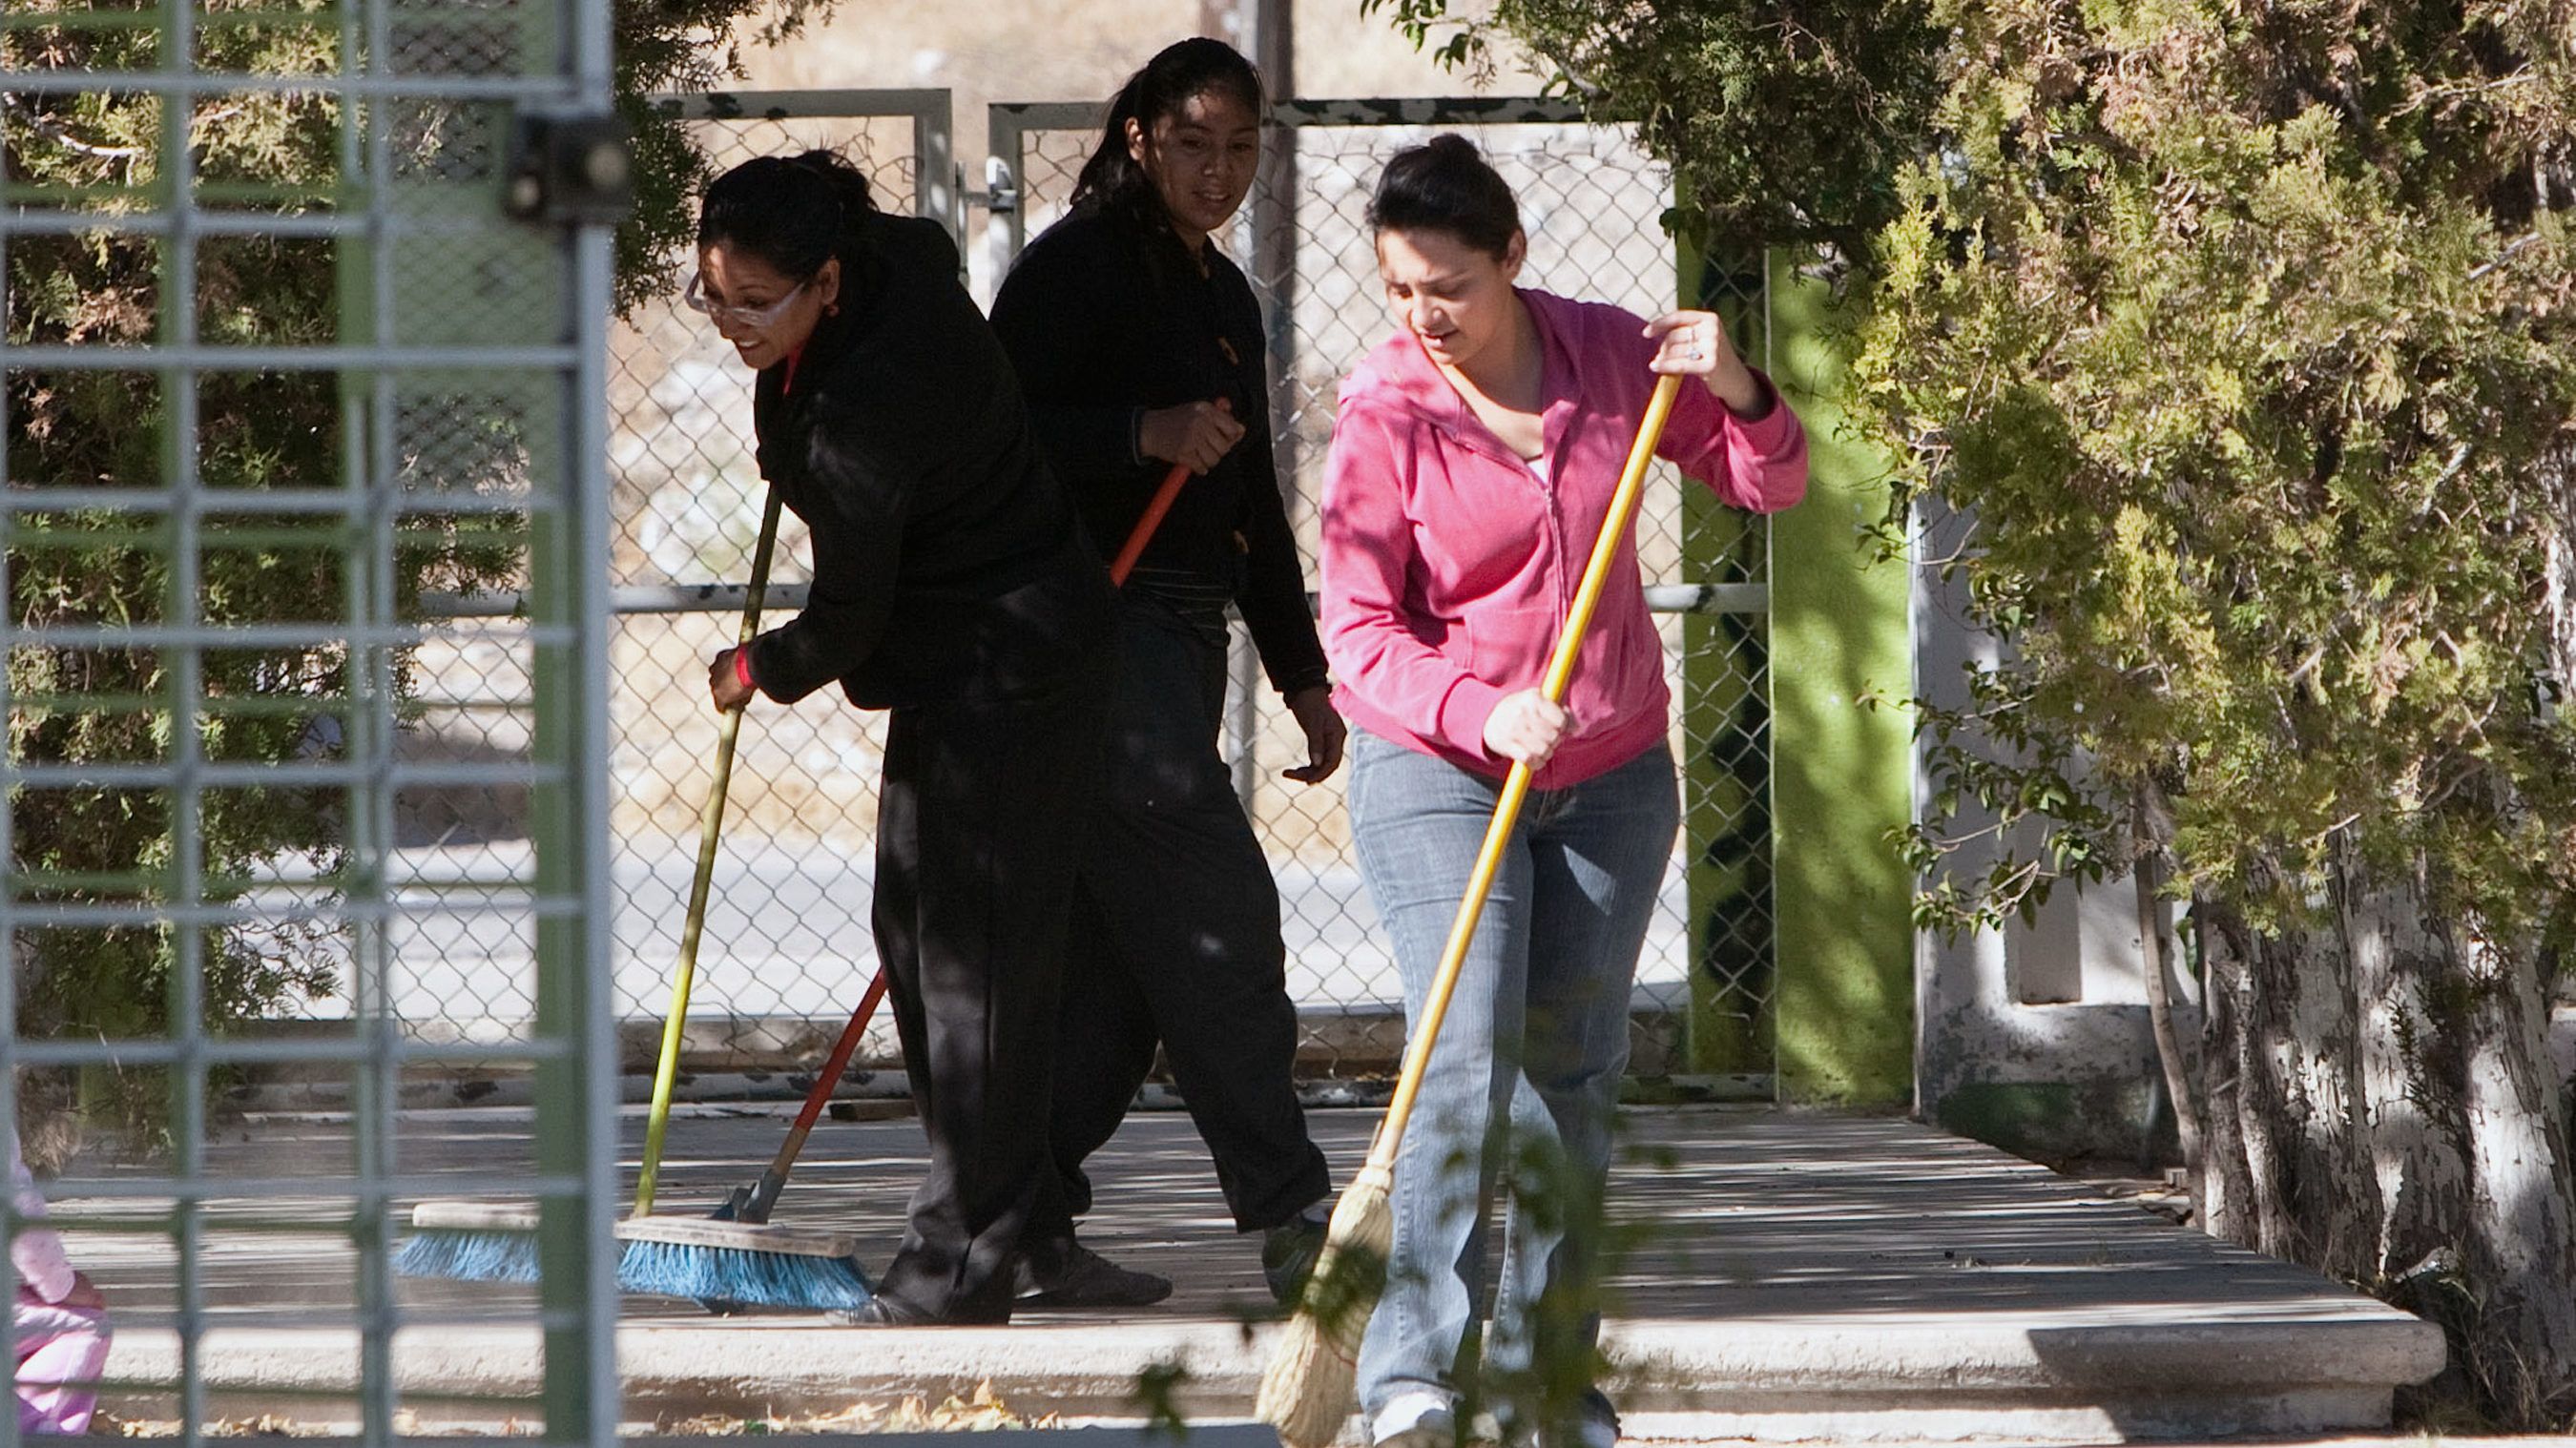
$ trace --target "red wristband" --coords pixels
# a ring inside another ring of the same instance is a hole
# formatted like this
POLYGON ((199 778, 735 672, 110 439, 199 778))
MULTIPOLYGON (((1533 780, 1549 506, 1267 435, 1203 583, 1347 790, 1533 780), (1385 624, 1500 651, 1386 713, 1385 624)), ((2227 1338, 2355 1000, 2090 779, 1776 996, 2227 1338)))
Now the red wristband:
POLYGON ((733 655, 734 671, 739 683, 747 689, 755 689, 756 685, 750 668, 748 646, 737 647, 733 655))

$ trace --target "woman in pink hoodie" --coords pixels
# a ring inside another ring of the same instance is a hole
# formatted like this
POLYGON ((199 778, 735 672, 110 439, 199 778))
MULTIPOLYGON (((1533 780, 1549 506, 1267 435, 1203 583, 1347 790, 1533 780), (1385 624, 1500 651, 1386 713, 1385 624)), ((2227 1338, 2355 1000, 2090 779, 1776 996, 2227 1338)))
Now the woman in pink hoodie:
POLYGON ((59 1233, 39 1225, 45 1216, 45 1200, 20 1156, 15 1129, 7 1130, 16 1221, 8 1246, 18 1285, 12 1310, 19 1433, 76 1436, 87 1432, 96 1401, 96 1385, 106 1362, 110 1338, 103 1299, 95 1285, 70 1265, 59 1233))
POLYGON ((1354 727, 1349 804, 1360 866, 1394 946, 1411 1013, 1419 1013, 1508 767, 1526 761, 1536 773, 1443 1026, 1396 1169, 1388 1284, 1362 1343, 1358 1384, 1372 1444, 1427 1448, 1450 1441, 1483 1390, 1510 1441, 1537 1440, 1541 1448, 1608 1448, 1619 1435, 1615 1411, 1588 1376, 1597 1330, 1597 1227, 1636 962, 1678 825, 1662 645, 1645 606, 1632 536, 1624 538, 1562 705, 1539 689, 1659 372, 1687 378, 1657 451, 1732 505, 1763 513, 1803 496, 1807 457, 1801 426, 1766 378, 1743 363, 1711 313, 1678 310, 1655 319, 1514 287, 1527 250, 1512 191, 1463 138, 1449 134, 1392 159, 1369 206, 1383 285, 1399 328, 1343 384, 1323 497, 1322 618, 1339 708, 1354 727), (1483 1374, 1461 1356, 1482 1290, 1486 1209, 1506 1160, 1514 1186, 1483 1374))

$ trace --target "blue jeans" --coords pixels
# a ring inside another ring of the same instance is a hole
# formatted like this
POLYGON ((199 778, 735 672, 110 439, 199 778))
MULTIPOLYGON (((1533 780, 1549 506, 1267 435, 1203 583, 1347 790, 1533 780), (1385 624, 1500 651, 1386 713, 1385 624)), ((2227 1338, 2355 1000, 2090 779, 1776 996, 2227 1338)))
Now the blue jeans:
MULTIPOLYGON (((1571 787, 1529 793, 1486 903, 1400 1147, 1392 1194, 1393 1237, 1386 1289, 1367 1328, 1357 1368, 1361 1407, 1372 1419, 1393 1398, 1427 1390, 1454 1397, 1469 1386, 1475 1364, 1461 1360, 1485 1288, 1486 1220, 1501 1168, 1555 1192, 1512 1191, 1484 1368, 1507 1396, 1496 1408, 1510 1418, 1540 1405, 1507 1401, 1534 1373, 1557 1383, 1568 1362, 1588 1363, 1597 1343, 1597 1225, 1619 1083, 1627 1058, 1632 977, 1679 822, 1678 783, 1671 754, 1661 743, 1628 763, 1571 787)), ((1348 804, 1361 868, 1400 965, 1409 1019, 1418 1020, 1500 791, 1500 782, 1355 730, 1348 804)))

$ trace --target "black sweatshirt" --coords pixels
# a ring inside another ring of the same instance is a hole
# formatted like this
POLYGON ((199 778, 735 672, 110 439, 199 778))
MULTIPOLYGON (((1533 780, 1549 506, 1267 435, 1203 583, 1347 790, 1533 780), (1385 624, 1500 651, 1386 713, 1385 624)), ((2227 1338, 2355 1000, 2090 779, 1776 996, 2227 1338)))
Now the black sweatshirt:
POLYGON ((760 470, 810 530, 813 578, 809 603, 792 622, 761 635, 751 647, 751 673, 762 692, 789 703, 836 679, 856 705, 883 707, 1034 692, 1058 683, 1106 638, 1111 598, 1103 570, 1038 448, 1009 362, 957 278, 957 252, 942 228, 925 218, 864 214, 838 253, 844 270, 837 315, 824 317, 796 360, 792 389, 783 363, 758 376, 754 417, 760 470))
POLYGON ((1187 480, 1126 585, 1162 598, 1220 643, 1226 601, 1239 608, 1274 687, 1284 694, 1326 682, 1328 668, 1307 603, 1298 553, 1286 517, 1273 454, 1261 314, 1242 272, 1211 243, 1196 258, 1165 225, 1146 227, 1107 209, 1086 207, 1053 225, 1024 250, 995 297, 992 324, 1017 369, 1038 438, 1072 495, 1102 556, 1115 557, 1170 465, 1138 455, 1135 432, 1141 411, 1225 397, 1247 433, 1209 475, 1187 480))

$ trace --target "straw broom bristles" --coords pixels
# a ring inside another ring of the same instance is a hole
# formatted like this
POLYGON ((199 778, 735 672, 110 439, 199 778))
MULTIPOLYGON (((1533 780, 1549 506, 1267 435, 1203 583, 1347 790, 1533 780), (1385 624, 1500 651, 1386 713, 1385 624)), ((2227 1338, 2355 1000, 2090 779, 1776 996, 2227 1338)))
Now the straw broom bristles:
POLYGON ((1392 1235, 1390 1203, 1391 1165, 1371 1161, 1345 1189, 1336 1204, 1323 1247, 1295 1312, 1275 1346, 1256 1401, 1256 1416, 1271 1424, 1290 1448, 1324 1448, 1335 1440, 1351 1409, 1359 1345, 1382 1288, 1392 1235))

